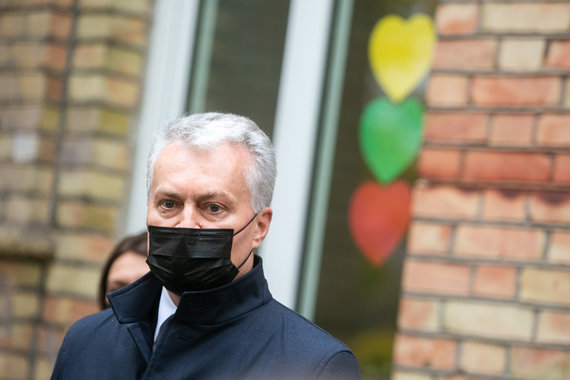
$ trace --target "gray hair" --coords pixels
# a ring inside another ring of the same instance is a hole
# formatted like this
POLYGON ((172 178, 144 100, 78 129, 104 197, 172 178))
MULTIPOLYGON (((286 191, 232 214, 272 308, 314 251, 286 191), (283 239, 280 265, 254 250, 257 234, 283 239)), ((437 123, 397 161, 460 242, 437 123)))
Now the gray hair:
POLYGON ((210 150, 225 141, 243 146, 248 150, 252 158, 252 164, 245 169, 246 181, 251 197, 251 207, 256 212, 270 206, 276 177, 276 165, 274 149, 268 136, 249 118, 233 114, 211 113, 194 114, 171 121, 157 132, 147 160, 147 199, 150 198, 154 167, 158 157, 167 146, 174 142, 180 142, 191 148, 210 150))

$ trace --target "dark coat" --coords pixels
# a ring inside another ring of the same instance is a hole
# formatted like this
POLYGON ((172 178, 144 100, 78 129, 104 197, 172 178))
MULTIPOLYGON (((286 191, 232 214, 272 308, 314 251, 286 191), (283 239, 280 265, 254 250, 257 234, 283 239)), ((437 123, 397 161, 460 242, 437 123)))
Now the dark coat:
POLYGON ((161 285, 150 273, 134 283, 109 295, 112 308, 87 317, 75 323, 67 333, 59 353, 51 379, 122 379, 360 379, 360 371, 356 358, 346 346, 306 319, 282 305, 272 298, 263 274, 261 259, 256 256, 256 264, 252 271, 232 283, 210 290, 184 293, 175 314, 164 323, 154 351, 152 345, 161 285))

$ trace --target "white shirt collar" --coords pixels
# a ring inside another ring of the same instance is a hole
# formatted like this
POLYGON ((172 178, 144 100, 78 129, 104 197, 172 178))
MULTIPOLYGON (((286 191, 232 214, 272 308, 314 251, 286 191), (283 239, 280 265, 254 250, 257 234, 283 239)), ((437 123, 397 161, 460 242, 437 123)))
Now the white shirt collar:
POLYGON ((157 318, 157 322, 154 335, 154 342, 156 342, 160 329, 162 325, 170 316, 176 312, 177 307, 172 300, 168 292, 165 287, 162 287, 161 295, 160 298, 157 318))

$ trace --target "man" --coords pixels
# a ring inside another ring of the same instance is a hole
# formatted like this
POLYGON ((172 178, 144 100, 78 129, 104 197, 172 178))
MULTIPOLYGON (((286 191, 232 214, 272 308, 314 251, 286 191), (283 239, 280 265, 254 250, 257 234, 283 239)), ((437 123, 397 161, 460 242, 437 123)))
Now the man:
POLYGON ((272 216, 270 205, 275 179, 275 159, 270 140, 250 119, 230 114, 207 113, 194 115, 174 121, 159 132, 150 153, 147 167, 149 264, 151 272, 136 282, 108 295, 112 309, 84 318, 71 327, 64 340, 51 379, 340 379, 361 378, 357 360, 346 346, 302 317, 275 301, 270 294, 263 273, 261 258, 253 254, 267 235, 272 216))

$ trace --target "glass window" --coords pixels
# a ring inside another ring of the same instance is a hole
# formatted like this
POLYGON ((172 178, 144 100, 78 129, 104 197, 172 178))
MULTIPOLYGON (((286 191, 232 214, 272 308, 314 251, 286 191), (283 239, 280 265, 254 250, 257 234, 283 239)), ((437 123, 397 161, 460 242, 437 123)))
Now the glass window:
POLYGON ((273 128, 284 47, 289 5, 289 0, 266 1, 262 0, 234 0, 212 1, 201 1, 196 51, 191 78, 189 106, 190 111, 216 111, 231 112, 250 117, 271 137, 273 128), (201 104, 194 110, 192 104, 201 104), (203 93, 195 87, 203 87, 203 93))
MULTIPOLYGON (((400 289, 400 280, 405 247, 405 237, 387 261, 380 267, 372 265, 359 250, 349 232, 348 213, 349 202, 356 189, 367 180, 377 181, 364 161, 358 141, 359 122, 366 105, 375 98, 386 96, 374 78, 368 60, 368 40, 375 24, 383 17, 390 14, 396 14, 406 19, 417 12, 433 17, 436 1, 412 0, 389 1, 361 0, 354 2, 347 37, 343 82, 337 109, 336 137, 331 155, 329 184, 324 193, 318 191, 319 183, 314 185, 313 204, 328 198, 325 208, 326 214, 321 220, 317 220, 312 212, 308 237, 308 246, 315 237, 314 233, 323 225, 319 255, 318 271, 312 272, 305 270, 301 287, 301 304, 311 283, 316 289, 313 301, 315 309, 305 314, 314 319, 316 323, 349 345, 357 356, 365 378, 389 379, 400 289)), ((413 162, 399 177, 410 184, 416 179, 415 166, 413 162)), ((424 88, 420 85, 412 95, 421 101, 424 88)), ((334 28, 339 26, 342 15, 338 6, 334 28)), ((334 85, 329 74, 326 93, 330 95, 330 90, 334 85)), ((320 151, 331 148, 320 145, 320 151)), ((321 139, 321 144, 326 143, 326 139, 321 139)), ((305 251, 311 255, 310 247, 305 251)), ((331 127, 324 122, 324 128, 331 127)), ((316 166, 322 169, 322 162, 316 166)), ((311 258, 305 256, 305 263, 311 258)), ((326 135, 327 131, 323 130, 321 134, 326 135)))

